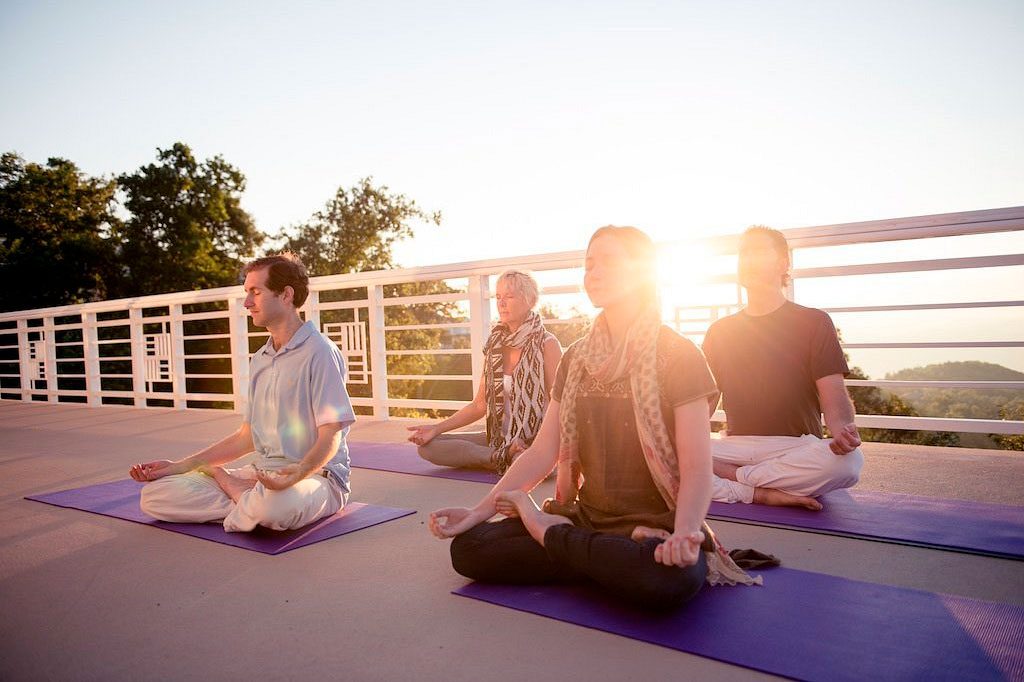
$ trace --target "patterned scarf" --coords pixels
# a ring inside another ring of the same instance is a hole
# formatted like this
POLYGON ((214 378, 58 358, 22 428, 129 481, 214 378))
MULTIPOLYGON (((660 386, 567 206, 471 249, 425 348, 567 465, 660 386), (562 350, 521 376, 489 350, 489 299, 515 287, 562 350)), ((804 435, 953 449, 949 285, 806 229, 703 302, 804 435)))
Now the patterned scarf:
POLYGON ((486 421, 487 442, 495 451, 492 460, 500 475, 506 471, 513 458, 509 451, 513 443, 518 440, 524 447, 531 444, 539 429, 548 400, 544 382, 543 342, 546 331, 537 312, 532 312, 514 333, 503 323, 496 324, 484 346, 485 362, 484 379, 489 399, 486 421), (521 349, 520 359, 512 373, 512 389, 510 399, 509 427, 507 437, 503 432, 505 405, 503 348, 512 347, 521 349))
MULTIPOLYGON (((637 317, 620 343, 614 345, 604 313, 599 315, 587 336, 577 344, 564 384, 559 414, 560 432, 558 479, 556 485, 559 507, 574 503, 581 483, 581 466, 576 409, 576 401, 585 372, 605 386, 628 376, 636 426, 644 458, 656 487, 670 510, 675 510, 680 483, 678 458, 661 411, 657 363, 656 342, 662 325, 657 310, 647 308, 637 317), (572 491, 572 499, 564 499, 566 490, 572 491)), ((702 526, 705 536, 704 550, 708 563, 708 583, 713 584, 761 584, 761 578, 752 578, 736 566, 704 520, 702 526)))

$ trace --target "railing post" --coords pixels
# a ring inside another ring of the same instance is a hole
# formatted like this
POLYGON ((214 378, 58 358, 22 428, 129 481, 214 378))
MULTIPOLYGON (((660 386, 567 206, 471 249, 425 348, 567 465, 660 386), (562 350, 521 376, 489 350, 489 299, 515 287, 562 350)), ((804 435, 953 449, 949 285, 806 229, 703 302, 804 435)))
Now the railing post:
POLYGON ((183 308, 181 304, 172 304, 169 309, 170 315, 170 324, 171 366, 174 409, 185 409, 187 405, 186 395, 187 391, 184 344, 183 323, 182 317, 183 313, 183 308))
POLYGON ((319 302, 319 292, 314 290, 309 290, 307 299, 303 305, 302 309, 305 314, 305 321, 311 321, 317 330, 321 331, 320 311, 319 302))
POLYGON ((47 401, 53 403, 59 402, 57 380, 56 343, 54 324, 54 318, 51 316, 44 317, 43 334, 42 340, 44 344, 45 360, 45 374, 47 401))
POLYGON ((249 345, 247 315, 242 299, 233 296, 229 301, 229 326, 232 372, 232 386, 234 406, 234 412, 245 414, 248 401, 249 364, 249 345))
POLYGON ((88 312, 82 314, 82 332, 87 402, 88 406, 99 406, 103 403, 100 395, 101 386, 97 318, 96 313, 88 312))
POLYGON ((130 338, 131 346, 132 388, 135 408, 145 408, 147 404, 147 398, 144 333, 143 324, 142 309, 137 307, 130 307, 129 312, 130 338))
POLYGON ((30 357, 30 343, 28 338, 29 330, 26 319, 20 317, 17 321, 17 332, 19 352, 19 367, 22 401, 28 402, 32 401, 31 391, 32 387, 32 363, 30 357))
POLYGON ((483 349, 490 332, 490 302, 489 275, 471 275, 469 283, 470 325, 471 357, 473 396, 477 394, 484 367, 483 349))
POLYGON ((372 366, 371 381, 373 408, 373 415, 375 419, 387 420, 389 416, 388 402, 387 361, 386 348, 384 298, 382 286, 378 284, 367 285, 368 301, 368 318, 370 354, 370 362, 372 366))

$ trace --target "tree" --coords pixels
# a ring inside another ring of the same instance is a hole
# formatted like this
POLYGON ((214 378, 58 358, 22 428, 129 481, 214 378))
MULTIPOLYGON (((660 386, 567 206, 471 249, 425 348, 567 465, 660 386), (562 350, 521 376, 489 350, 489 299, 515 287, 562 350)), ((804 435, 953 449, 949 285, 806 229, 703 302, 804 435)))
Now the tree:
POLYGON ((240 207, 240 197, 245 188, 245 176, 218 155, 201 163, 196 160, 188 146, 180 142, 165 150, 158 149, 157 162, 142 167, 134 173, 121 175, 119 181, 126 198, 124 203, 131 216, 115 233, 121 266, 116 286, 118 295, 127 296, 216 287, 237 283, 238 271, 244 260, 253 255, 264 236, 256 228, 250 216, 240 207))
POLYGON ((394 266, 391 249, 395 241, 413 236, 412 222, 418 220, 440 225, 441 212, 426 213, 412 200, 401 194, 392 193, 387 186, 374 187, 372 176, 361 179, 352 189, 339 188, 333 198, 308 221, 289 230, 283 230, 275 237, 283 242, 282 247, 299 255, 311 275, 324 275, 386 269, 394 266))
POLYGON ((27 163, 15 153, 5 153, 0 158, 0 310, 27 309, 84 302, 104 298, 107 294, 104 278, 113 263, 112 250, 106 237, 119 223, 114 214, 116 183, 112 180, 90 177, 80 171, 74 163, 61 158, 50 158, 45 165, 27 163))
MULTIPOLYGON (((899 396, 882 390, 873 386, 855 386, 848 389, 850 397, 854 404, 856 413, 870 415, 920 416, 913 405, 905 401, 899 396)), ((958 446, 960 442, 959 434, 948 432, 915 431, 896 429, 862 428, 859 432, 863 440, 868 441, 939 446, 958 446)), ((869 378, 860 367, 850 367, 849 379, 865 379, 869 378)), ((837 334, 842 341, 842 331, 837 329, 837 334)), ((849 364, 849 355, 844 352, 844 357, 849 364)))
MULTIPOLYGON (((395 266, 391 247, 398 241, 413 236, 416 221, 440 225, 441 212, 428 212, 420 208, 415 201, 382 185, 375 187, 372 177, 365 177, 350 189, 339 188, 331 199, 307 221, 280 233, 274 238, 280 247, 299 255, 311 276, 387 269, 395 266)), ((390 326, 420 325, 459 320, 457 307, 450 303, 427 303, 422 304, 385 307, 385 325, 390 326)), ((446 340, 449 347, 460 347, 465 340, 444 330, 422 329, 406 329, 386 332, 387 346, 393 350, 436 349, 446 340)), ((437 372, 439 365, 443 365, 444 373, 457 373, 464 355, 450 358, 435 355, 407 355, 388 358, 388 373, 398 375, 423 375, 437 372)), ((417 380, 390 381, 388 394, 393 397, 413 397, 447 399, 461 399, 459 382, 428 382, 417 380)), ((386 298, 447 293, 454 291, 441 280, 385 285, 383 294, 386 298)), ((366 296, 365 289, 350 289, 334 293, 334 300, 353 300, 366 296)), ((406 414, 434 416, 432 412, 405 410, 406 414)), ((354 395, 370 389, 351 385, 354 395)))
MULTIPOLYGON (((906 416, 919 416, 917 410, 898 395, 884 391, 875 386, 855 386, 848 389, 858 414, 906 416)), ((897 429, 864 428, 859 430, 862 438, 867 441, 942 446, 956 446, 960 444, 959 434, 948 432, 913 431, 897 429)), ((868 379, 867 375, 858 367, 851 367, 849 379, 868 379)))
MULTIPOLYGON (((1017 434, 1013 435, 993 434, 991 437, 998 445, 1000 449, 1011 450, 1024 450, 1024 435, 1017 434)), ((1024 400, 1017 400, 1012 403, 1005 406, 1000 410, 1000 418, 1006 420, 1024 421, 1024 400)))

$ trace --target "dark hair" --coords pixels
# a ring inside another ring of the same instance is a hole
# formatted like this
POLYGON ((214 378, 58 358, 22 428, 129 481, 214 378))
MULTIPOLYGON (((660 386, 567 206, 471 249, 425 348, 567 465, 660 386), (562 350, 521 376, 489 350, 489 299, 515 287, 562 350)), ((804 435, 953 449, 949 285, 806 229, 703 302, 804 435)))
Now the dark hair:
POLYGON ((764 235, 769 238, 776 253, 785 260, 787 267, 787 271, 781 276, 781 285, 786 288, 792 279, 791 275, 788 271, 791 266, 791 258, 788 242, 784 234, 779 230, 762 225, 755 225, 747 228, 742 234, 740 240, 741 244, 749 235, 756 234, 764 235))
POLYGON ((641 292, 644 302, 658 308, 659 302, 657 279, 657 259, 655 245, 649 236, 644 232, 636 227, 607 225, 597 229, 590 238, 587 249, 598 238, 604 236, 611 236, 618 240, 626 250, 630 257, 644 262, 645 266, 642 270, 645 279, 641 284, 641 292))
POLYGON ((246 264, 241 271, 242 280, 251 272, 264 269, 268 269, 267 285, 270 290, 279 295, 283 292, 285 287, 290 286, 294 290, 293 304, 297 309, 307 300, 309 278, 305 267, 299 258, 293 253, 285 251, 281 253, 256 259, 246 264))

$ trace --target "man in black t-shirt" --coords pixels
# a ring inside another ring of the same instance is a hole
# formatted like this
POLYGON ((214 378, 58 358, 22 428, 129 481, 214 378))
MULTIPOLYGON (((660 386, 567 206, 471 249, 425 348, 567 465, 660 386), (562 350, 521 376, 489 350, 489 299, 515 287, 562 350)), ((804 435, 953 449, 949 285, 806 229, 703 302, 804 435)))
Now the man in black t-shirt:
POLYGON ((771 504, 821 509, 815 496, 856 484, 863 461, 853 408, 843 381, 849 370, 832 321, 825 312, 787 301, 783 289, 789 281, 789 247, 782 232, 763 227, 752 227, 741 236, 738 273, 740 284, 747 290, 748 304, 742 311, 713 323, 705 337, 703 349, 722 395, 727 418, 727 436, 712 440, 715 479, 713 499, 717 501, 771 504), (822 412, 833 438, 823 440, 822 412))

